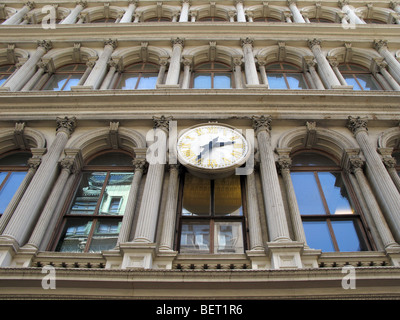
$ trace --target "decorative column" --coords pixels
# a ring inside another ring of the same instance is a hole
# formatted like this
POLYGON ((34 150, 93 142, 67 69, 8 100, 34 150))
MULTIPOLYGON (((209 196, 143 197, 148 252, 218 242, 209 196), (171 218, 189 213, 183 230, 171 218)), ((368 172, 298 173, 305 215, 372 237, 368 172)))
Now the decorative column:
POLYGON ((26 14, 35 7, 35 2, 27 1, 24 6, 13 15, 1 24, 4 25, 15 25, 19 24, 26 14))
MULTIPOLYGON (((154 243, 155 233, 159 210, 164 175, 165 163, 156 161, 149 162, 149 163, 143 195, 137 223, 136 230, 133 242, 146 243, 154 243)), ((154 125, 158 140, 157 143, 158 149, 153 151, 160 152, 166 152, 169 123, 170 119, 163 116, 160 118, 153 117, 154 125)), ((149 148, 149 152, 153 149, 149 148)))
POLYGON ((307 57, 309 56, 305 57, 304 58, 305 67, 309 69, 308 70, 311 76, 312 82, 315 86, 316 88, 321 90, 325 89, 325 88, 315 68, 316 64, 314 60, 314 57, 307 57))
POLYGON ((37 70, 36 72, 31 78, 24 86, 21 90, 22 91, 30 91, 41 78, 44 73, 48 71, 47 68, 47 66, 48 64, 42 61, 37 64, 37 70))
POLYGON ((392 9, 398 13, 400 13, 400 3, 396 1, 391 1, 390 4, 391 9, 392 9))
POLYGON ((400 195, 381 159, 375 147, 370 140, 367 129, 367 120, 359 117, 355 118, 350 116, 348 119, 348 127, 353 133, 366 159, 366 167, 367 173, 370 178, 374 190, 383 209, 385 216, 388 221, 394 236, 398 242, 400 238, 400 195))
POLYGON ((20 202, 3 233, 2 237, 7 239, 14 240, 21 246, 27 240, 29 230, 33 227, 39 215, 39 211, 44 203, 46 197, 51 189, 58 170, 58 160, 70 136, 74 131, 76 124, 76 118, 57 118, 57 129, 56 138, 48 149, 48 153, 43 156, 42 162, 22 198, 20 202))
MULTIPOLYGON (((104 42, 105 46, 103 51, 89 75, 82 87, 85 87, 82 89, 98 89, 107 71, 107 64, 110 58, 113 51, 117 45, 117 41, 110 39, 104 42)), ((74 89, 78 91, 81 86, 75 86, 74 89)))
POLYGON ((261 77, 262 83, 266 88, 270 88, 269 87, 268 79, 265 66, 267 65, 265 57, 257 56, 257 62, 258 64, 261 77))
POLYGON ((78 16, 85 7, 86 9, 87 3, 87 1, 77 1, 75 7, 70 13, 64 20, 59 23, 62 24, 74 24, 76 21, 78 17, 78 16))
POLYGON ((387 42, 386 40, 380 40, 374 42, 374 47, 385 60, 388 64, 389 71, 390 73, 397 82, 400 83, 400 62, 392 55, 388 49, 387 42))
POLYGON ((382 160, 389 174, 397 188, 400 193, 400 177, 396 169, 396 165, 397 165, 395 157, 394 159, 391 154, 392 154, 393 150, 392 148, 379 148, 378 150, 379 152, 382 156, 382 160))
POLYGON ((103 81, 101 85, 100 90, 104 90, 109 89, 115 74, 117 72, 119 64, 119 61, 111 60, 107 63, 109 67, 108 72, 103 81))
POLYGON ((31 78, 35 74, 36 70, 36 66, 44 54, 48 52, 51 48, 51 42, 49 41, 42 40, 38 42, 38 46, 36 50, 29 58, 12 76, 7 82, 6 86, 3 86, 0 90, 13 91, 17 91, 21 89, 31 78))
POLYGON ((180 15, 179 22, 188 22, 189 17, 190 1, 191 0, 182 0, 182 4, 181 11, 180 15))
POLYGON ((331 67, 339 81, 343 86, 348 86, 347 82, 346 81, 338 68, 339 63, 337 62, 337 58, 332 56, 328 56, 327 59, 328 60, 331 67))
POLYGON ((179 86, 178 84, 181 67, 181 56, 184 44, 184 40, 179 38, 176 38, 171 41, 173 46, 172 51, 172 53, 170 61, 169 68, 165 84, 168 86, 179 86))
POLYGON ((193 57, 191 56, 184 56, 183 59, 184 70, 182 84, 182 89, 186 89, 190 87, 191 71, 192 64, 193 60, 193 57))
POLYGON ((273 242, 280 242, 291 241, 289 234, 288 226, 285 213, 276 167, 273 149, 271 145, 271 139, 270 135, 271 127, 271 117, 262 116, 258 117, 253 116, 253 126, 258 141, 258 145, 260 156, 260 169, 263 192, 263 198, 265 205, 266 214, 270 239, 273 242))
POLYGON ((249 38, 246 38, 241 40, 241 44, 243 49, 244 55, 245 68, 245 72, 247 83, 247 85, 259 85, 259 81, 253 53, 253 44, 254 40, 249 38))
POLYGON ((46 150, 47 149, 41 148, 32 148, 31 150, 33 157, 28 160, 28 166, 29 168, 26 175, 14 195, 1 217, 0 222, 0 235, 1 235, 12 216, 26 190, 27 189, 41 162, 41 159, 46 150))
POLYGON ((317 39, 313 39, 308 41, 309 46, 314 55, 315 58, 318 64, 319 69, 318 70, 322 80, 326 88, 331 89, 342 89, 347 88, 342 85, 337 78, 334 72, 330 66, 328 61, 323 53, 320 45, 321 41, 317 39))
POLYGON ((297 0, 288 0, 288 2, 287 2, 293 16, 294 22, 297 23, 305 23, 305 21, 296 4, 297 0))
POLYGON ((243 0, 237 0, 235 1, 236 5, 237 17, 237 22, 246 22, 245 11, 244 12, 243 0))
POLYGON ((375 74, 376 78, 383 77, 383 84, 385 81, 391 86, 386 90, 394 90, 398 91, 400 90, 400 86, 387 70, 388 66, 387 62, 382 60, 384 59, 382 58, 374 58, 375 66, 375 74))
POLYGON ((393 237, 377 202, 367 180, 364 175, 362 168, 364 164, 360 157, 356 156, 357 157, 351 156, 353 157, 349 157, 350 170, 355 176, 364 198, 367 204, 368 208, 376 227, 383 244, 385 248, 389 247, 398 246, 393 237))
POLYGON ((138 193, 143 174, 145 170, 146 166, 146 160, 138 158, 133 160, 134 170, 134 174, 130 190, 128 197, 127 203, 122 222, 118 239, 117 246, 121 243, 128 242, 130 233, 132 229, 136 205, 138 200, 138 193))
POLYGON ((120 23, 128 23, 132 22, 132 17, 136 8, 137 4, 137 0, 130 0, 128 1, 129 5, 128 8, 124 14, 119 22, 120 23))
POLYGON ((56 182, 53 187, 51 191, 50 195, 45 205, 27 244, 23 247, 33 249, 39 249, 43 239, 54 216, 56 208, 60 200, 62 194, 67 183, 69 177, 71 173, 76 170, 82 165, 82 161, 77 161, 79 153, 80 152, 75 150, 73 153, 69 153, 61 160, 60 164, 61 170, 56 182))
POLYGON ((350 24, 365 24, 365 22, 361 19, 359 18, 355 12, 353 7, 349 5, 349 0, 340 0, 339 3, 339 5, 344 13, 347 14, 348 17, 350 21, 350 24))
POLYGON ((159 85, 162 85, 164 80, 166 69, 166 67, 168 63, 168 57, 160 57, 159 62, 160 68, 159 66, 159 71, 156 83, 157 87, 159 85))
POLYGON ((160 251, 169 252, 173 251, 174 240, 175 230, 176 214, 178 198, 179 182, 179 164, 170 164, 169 169, 170 173, 169 178, 168 192, 166 205, 165 209, 164 218, 159 249, 160 251))
POLYGON ((277 152, 279 155, 278 164, 283 180, 285 187, 287 197, 288 201, 289 211, 294 233, 295 240, 304 243, 305 247, 308 247, 302 221, 301 216, 298 205, 297 199, 293 185, 290 173, 290 169, 292 162, 289 155, 291 151, 291 147, 287 149, 278 149, 277 152))
POLYGON ((233 56, 232 59, 233 68, 235 83, 235 88, 237 89, 241 89, 243 88, 242 73, 241 67, 242 61, 242 57, 240 56, 233 56))

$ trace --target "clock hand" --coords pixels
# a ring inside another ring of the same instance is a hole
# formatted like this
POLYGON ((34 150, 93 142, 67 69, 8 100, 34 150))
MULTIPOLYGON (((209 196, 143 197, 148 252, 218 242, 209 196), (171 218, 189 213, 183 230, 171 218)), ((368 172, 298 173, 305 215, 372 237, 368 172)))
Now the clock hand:
POLYGON ((217 136, 217 137, 210 141, 206 144, 200 147, 202 148, 202 149, 200 153, 197 158, 198 161, 202 156, 203 155, 207 152, 211 152, 214 145, 215 146, 216 146, 216 142, 219 138, 219 136, 217 136))

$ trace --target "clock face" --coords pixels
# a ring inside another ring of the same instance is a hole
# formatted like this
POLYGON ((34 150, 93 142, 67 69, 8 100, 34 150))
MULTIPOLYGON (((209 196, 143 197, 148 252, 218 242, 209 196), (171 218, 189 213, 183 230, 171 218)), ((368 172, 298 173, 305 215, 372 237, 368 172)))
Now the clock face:
POLYGON ((243 135, 238 131, 227 126, 210 124, 198 126, 188 130, 179 138, 177 146, 178 150, 178 157, 183 164, 199 168, 215 170, 238 166, 242 164, 246 161, 249 149, 247 141, 243 135))

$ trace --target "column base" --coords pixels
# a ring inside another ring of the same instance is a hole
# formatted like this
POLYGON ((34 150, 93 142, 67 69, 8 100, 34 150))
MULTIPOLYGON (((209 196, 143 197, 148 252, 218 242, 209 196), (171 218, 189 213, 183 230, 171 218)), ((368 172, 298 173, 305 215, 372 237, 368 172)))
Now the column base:
POLYGON ((0 92, 9 92, 12 90, 8 87, 0 87, 0 92))
POLYGON ((71 91, 90 91, 94 90, 94 87, 91 85, 83 86, 85 85, 81 85, 79 86, 71 86, 71 91))
POLYGON ((385 250, 386 254, 389 258, 392 263, 393 266, 400 267, 400 246, 396 246, 387 247, 385 250))
POLYGON ((351 85, 333 85, 332 84, 331 89, 338 90, 353 90, 353 86, 351 85))
POLYGON ((266 246, 271 265, 271 269, 284 269, 303 268, 303 264, 302 262, 301 255, 304 249, 304 243, 291 241, 289 242, 267 242, 266 246))
POLYGON ((0 267, 7 267, 11 266, 14 257, 19 249, 19 246, 16 240, 10 239, 7 238, 9 237, 2 236, 0 239, 0 267))
POLYGON ((250 250, 246 251, 246 256, 250 259, 251 263, 251 269, 256 270, 264 270, 269 269, 271 268, 271 264, 269 259, 268 258, 266 253, 265 250, 250 250))
POLYGON ((158 89, 180 89, 180 85, 178 84, 174 85, 162 84, 157 84, 156 87, 158 89))
POLYGON ((244 87, 248 89, 263 89, 261 90, 269 89, 269 86, 266 84, 244 84, 244 87))
POLYGON ((153 268, 156 269, 166 269, 171 270, 173 266, 173 263, 178 254, 178 252, 177 251, 169 250, 159 250, 153 264, 153 268))
POLYGON ((131 243, 120 243, 120 249, 123 254, 121 269, 139 268, 142 269, 151 269, 153 266, 153 262, 155 257, 156 249, 156 243, 136 243, 131 242, 131 243))

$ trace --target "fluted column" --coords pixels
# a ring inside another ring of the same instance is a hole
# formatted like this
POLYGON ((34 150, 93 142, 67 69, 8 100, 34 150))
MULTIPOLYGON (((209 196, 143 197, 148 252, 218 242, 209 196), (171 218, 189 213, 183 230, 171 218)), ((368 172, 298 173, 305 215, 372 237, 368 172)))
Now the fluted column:
POLYGON ((169 181, 167 199, 165 210, 162 230, 159 251, 173 251, 174 240, 175 230, 176 212, 178 199, 179 181, 179 165, 174 164, 170 164, 169 167, 170 170, 169 181))
POLYGON ((237 0, 235 1, 236 5, 237 17, 237 22, 246 22, 245 12, 243 4, 243 0, 237 0))
POLYGON ((269 88, 269 84, 267 75, 265 66, 266 66, 267 63, 265 57, 262 57, 258 56, 257 58, 257 62, 258 64, 261 77, 262 84, 269 88))
POLYGON ((339 88, 343 88, 342 84, 339 81, 322 51, 320 44, 321 44, 321 41, 317 39, 314 39, 308 42, 310 48, 313 53, 316 60, 318 64, 318 68, 319 74, 326 88, 331 89, 339 88))
POLYGON ((87 5, 87 1, 77 1, 75 7, 70 13, 64 20, 59 23, 61 24, 74 24, 76 21, 80 13, 87 5))
POLYGON ((137 5, 137 0, 129 0, 129 4, 128 8, 124 14, 119 22, 120 23, 128 23, 132 22, 132 18, 137 5))
POLYGON ((32 233, 25 247, 39 249, 40 246, 45 235, 48 230, 47 229, 53 217, 54 211, 57 206, 66 184, 71 173, 74 169, 75 163, 75 156, 66 156, 60 163, 61 170, 56 182, 45 205, 32 233))
POLYGON ((237 89, 241 89, 243 88, 242 73, 241 66, 242 62, 242 58, 241 56, 237 56, 232 58, 233 72, 234 72, 235 88, 237 89))
POLYGON ((193 58, 192 56, 187 56, 183 58, 183 60, 184 70, 182 82, 182 89, 186 89, 189 88, 190 84, 191 76, 191 70, 193 58))
POLYGON ((309 72, 311 76, 312 81, 317 89, 321 90, 325 89, 325 88, 315 68, 316 64, 314 60, 314 57, 304 57, 304 60, 309 72))
POLYGON ((397 188, 400 193, 400 177, 396 169, 396 165, 397 165, 396 159, 391 156, 393 149, 391 148, 379 148, 378 150, 379 152, 382 156, 382 160, 389 174, 397 188))
MULTIPOLYGON (((28 160, 28 166, 29 168, 26 175, 20 185, 1 217, 0 222, 0 235, 1 235, 12 216, 26 190, 28 187, 40 164, 42 155, 45 151, 45 149, 40 149, 42 150, 38 150, 40 154, 34 156, 28 160)), ((31 151, 34 152, 34 149, 31 151)))
MULTIPOLYGON (((149 161, 148 172, 147 170, 146 180, 137 223, 136 230, 133 242, 142 243, 153 243, 155 240, 155 234, 159 211, 159 205, 160 205, 163 182, 164 178, 165 162, 161 161, 149 161)), ((152 150, 159 153, 164 153, 166 157, 167 140, 169 127, 169 118, 162 117, 160 118, 153 117, 157 138, 157 150, 152 150)))
POLYGON ((253 40, 249 38, 246 38, 241 40, 241 44, 244 52, 245 72, 247 83, 249 85, 259 85, 259 81, 253 53, 253 40))
POLYGON ((399 241, 400 237, 400 194, 395 186, 378 153, 377 152, 376 148, 370 140, 367 130, 367 120, 359 118, 349 117, 348 122, 348 127, 353 133, 366 159, 366 166, 367 172, 370 178, 377 196, 394 235, 396 240, 399 241))
POLYGON ((178 85, 179 78, 181 67, 181 56, 184 44, 184 40, 179 38, 177 38, 171 41, 173 46, 172 51, 172 55, 170 61, 169 68, 165 84, 168 85, 178 85))
POLYGON ((47 72, 47 63, 41 62, 40 61, 37 65, 37 70, 36 72, 31 78, 24 86, 21 90, 22 91, 30 91, 35 85, 42 77, 45 72, 47 72))
POLYGON ((129 241, 129 236, 132 230, 135 211, 136 206, 138 199, 138 193, 143 174, 146 167, 146 163, 145 159, 134 159, 133 162, 134 168, 135 166, 133 179, 131 185, 130 191, 128 197, 127 203, 122 222, 118 239, 117 244, 129 241))
POLYGON ((29 58, 12 76, 8 81, 6 85, 2 87, 2 89, 12 91, 17 91, 21 89, 31 78, 35 74, 36 70, 36 66, 42 57, 51 47, 51 41, 38 41, 38 46, 36 50, 29 58))
POLYGON ((388 41, 380 40, 374 43, 375 48, 388 64, 389 71, 390 73, 396 81, 400 84, 400 63, 391 53, 388 49, 387 42, 388 41))
POLYGON ((345 86, 349 86, 348 85, 346 81, 340 71, 338 67, 339 64, 336 57, 329 56, 327 59, 328 60, 331 67, 339 81, 341 85, 345 86))
POLYGON ((288 4, 290 9, 293 16, 294 22, 297 23, 305 23, 305 21, 296 4, 297 0, 288 0, 288 4))
POLYGON ((66 144, 76 125, 76 118, 57 118, 57 131, 55 139, 49 148, 47 154, 43 156, 42 162, 33 178, 20 202, 3 233, 2 237, 15 240, 21 245, 27 240, 29 229, 30 231, 39 216, 39 211, 44 203, 46 197, 52 187, 55 176, 58 170, 58 160, 66 144))
POLYGON ((188 22, 189 17, 190 1, 191 0, 182 0, 182 5, 179 20, 179 22, 188 22))
POLYGON ((1 24, 4 25, 14 25, 19 24, 25 15, 31 10, 35 7, 35 6, 34 2, 29 1, 27 2, 26 2, 24 6, 13 15, 1 24))
POLYGON ((368 208, 376 227, 383 244, 385 248, 394 246, 398 246, 393 237, 377 202, 367 180, 364 175, 362 168, 364 162, 358 157, 351 157, 349 160, 350 165, 350 169, 356 177, 358 184, 362 192, 364 198, 367 204, 368 208))
POLYGON ((271 117, 259 116, 261 117, 253 117, 253 127, 255 130, 258 142, 260 157, 260 169, 263 192, 263 199, 265 204, 266 216, 268 224, 269 235, 272 242, 276 242, 291 241, 289 234, 288 226, 285 213, 279 181, 276 168, 273 149, 271 145, 271 139, 270 135, 271 125, 271 117))
POLYGON ((285 186, 286 194, 288 201, 289 210, 295 239, 297 241, 304 243, 305 247, 308 247, 305 234, 300 212, 299 209, 297 199, 293 185, 290 173, 290 169, 292 162, 289 156, 290 152, 290 149, 279 149, 277 151, 279 155, 278 163, 283 180, 285 186))
POLYGON ((381 58, 375 58, 374 60, 376 67, 376 72, 375 76, 379 76, 383 77, 383 81, 385 81, 391 86, 386 90, 395 90, 399 91, 400 90, 400 86, 392 76, 387 70, 388 66, 388 64, 386 61, 382 61, 381 58))
POLYGON ((100 89, 103 90, 109 89, 115 74, 117 72, 119 63, 117 62, 118 61, 110 60, 108 64, 109 65, 109 69, 101 85, 100 89))
POLYGON ((168 63, 168 58, 166 57, 161 57, 159 60, 159 65, 160 65, 158 74, 156 83, 158 84, 156 85, 162 85, 164 80, 166 69, 166 67, 168 63))

